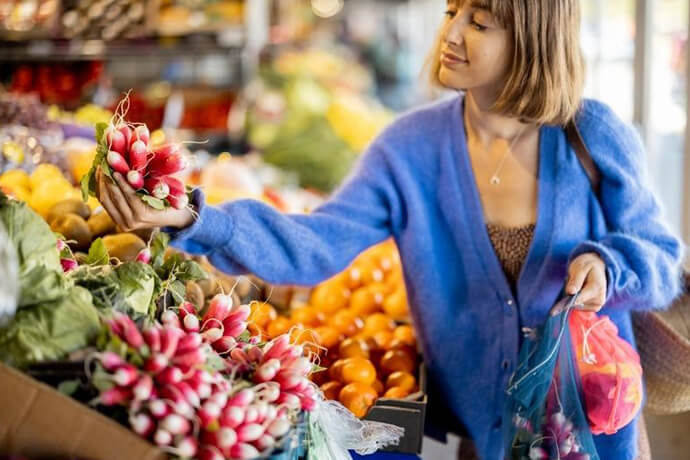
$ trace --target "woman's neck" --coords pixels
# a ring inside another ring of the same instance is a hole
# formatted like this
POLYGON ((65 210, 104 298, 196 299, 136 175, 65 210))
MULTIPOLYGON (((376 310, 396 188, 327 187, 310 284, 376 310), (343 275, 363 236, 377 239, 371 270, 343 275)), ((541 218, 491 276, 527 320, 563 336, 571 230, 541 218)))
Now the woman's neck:
POLYGON ((525 124, 514 118, 495 113, 490 110, 492 104, 483 100, 480 95, 476 95, 469 91, 465 94, 465 121, 467 128, 472 130, 474 135, 478 137, 483 143, 488 144, 497 139, 508 140, 512 140, 517 136, 521 136, 530 130, 531 126, 525 124))

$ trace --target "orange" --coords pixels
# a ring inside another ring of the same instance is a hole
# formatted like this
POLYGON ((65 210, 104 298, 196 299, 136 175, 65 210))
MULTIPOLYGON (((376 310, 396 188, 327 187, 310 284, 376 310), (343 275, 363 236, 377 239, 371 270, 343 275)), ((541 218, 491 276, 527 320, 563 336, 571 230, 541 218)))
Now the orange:
POLYGON ((384 274, 383 270, 376 265, 374 260, 358 264, 358 267, 361 272, 362 281, 365 286, 375 283, 381 283, 384 279, 384 274))
POLYGON ((345 383, 350 383, 357 382, 369 385, 373 384, 376 379, 376 370, 373 364, 368 359, 362 358, 348 358, 344 360, 341 371, 341 380, 345 383))
POLYGON ((404 371, 410 373, 414 373, 416 366, 416 359, 408 353, 402 350, 397 349, 397 350, 388 350, 381 359, 380 367, 384 374, 391 374, 397 371, 404 371))
POLYGON ((345 363, 345 360, 340 359, 335 361, 329 369, 328 373, 331 378, 336 381, 342 381, 342 369, 345 363))
POLYGON ((266 330, 268 335, 271 339, 288 332, 292 326, 292 322, 287 317, 280 316, 275 319, 269 323, 266 330))
POLYGON ((297 344, 308 344, 310 345, 318 343, 317 340, 318 340, 317 335, 311 328, 306 328, 301 325, 297 325, 292 327, 290 332, 291 342, 297 344))
POLYGON ((397 339, 393 336, 393 338, 388 345, 388 349, 394 350, 392 349, 400 350, 404 351, 412 356, 417 356, 416 348, 410 346, 401 340, 397 339))
POLYGON ((389 375, 386 381, 385 387, 389 389, 393 387, 399 387, 409 392, 415 391, 417 385, 415 377, 411 374, 407 372, 401 371, 396 371, 389 375))
POLYGON ((352 412, 356 417, 361 418, 365 416, 370 408, 375 402, 378 397, 376 390, 369 385, 361 383, 350 383, 342 388, 339 395, 339 401, 352 412))
POLYGON ((416 347, 416 336, 413 329, 411 325, 399 325, 394 331, 394 338, 401 341, 406 344, 412 347, 416 347))
POLYGON ((352 293, 350 300, 350 310, 356 315, 364 317, 381 310, 381 305, 383 301, 383 296, 377 293, 369 287, 361 287, 352 293))
POLYGON ((256 337, 265 338, 266 334, 264 330, 259 326, 255 323, 248 322, 247 326, 247 330, 249 331, 251 337, 256 337))
POLYGON ((343 274, 343 279, 346 286, 351 290, 355 290, 362 286, 362 275, 360 269, 354 266, 345 271, 343 274))
POLYGON ((337 311, 328 321, 328 325, 339 331, 341 333, 349 337, 358 333, 363 328, 363 323, 361 319, 352 312, 348 310, 337 311))
POLYGON ((403 388, 399 387, 391 387, 384 393, 383 397, 386 398, 399 399, 403 399, 408 396, 410 392, 403 388))
POLYGON ((247 322, 252 322, 261 328, 265 330, 270 322, 271 322, 277 318, 277 313, 274 307, 267 303, 254 302, 250 304, 251 312, 247 322))
POLYGON ((369 346, 365 341, 358 339, 348 338, 339 344, 339 353, 342 358, 352 358, 356 357, 368 359, 369 357, 369 346))
POLYGON ((377 392, 379 396, 383 394, 385 391, 385 389, 383 384, 380 380, 376 379, 372 385, 372 386, 377 392))
POLYGON ((295 324, 299 324, 303 325, 307 327, 315 327, 320 326, 323 322, 324 318, 324 314, 316 310, 312 307, 308 306, 304 306, 292 310, 290 315, 291 319, 295 324))
POLYGON ((393 333, 387 330, 380 330, 382 331, 375 332, 372 337, 376 344, 376 348, 380 350, 388 350, 393 339, 393 333))
POLYGON ((325 282, 317 287, 312 291, 309 303, 319 311, 329 314, 336 312, 343 309, 348 305, 350 294, 349 290, 342 283, 338 278, 336 278, 325 282))
POLYGON ((331 381, 322 385, 320 388, 323 391, 324 395, 327 400, 338 400, 339 395, 342 388, 343 388, 343 384, 339 382, 335 381, 331 381))
POLYGON ((335 347, 341 340, 342 334, 337 330, 329 326, 321 326, 314 329, 314 332, 318 340, 317 341, 320 345, 328 349, 335 347))
POLYGON ((383 331, 387 331, 392 332, 395 328, 395 324, 392 318, 387 315, 383 313, 374 313, 366 318, 364 321, 364 325, 363 332, 373 336, 376 332, 383 331))
POLYGON ((383 305, 383 311, 393 318, 400 320, 407 318, 409 315, 406 292, 403 286, 397 289, 384 300, 383 305))

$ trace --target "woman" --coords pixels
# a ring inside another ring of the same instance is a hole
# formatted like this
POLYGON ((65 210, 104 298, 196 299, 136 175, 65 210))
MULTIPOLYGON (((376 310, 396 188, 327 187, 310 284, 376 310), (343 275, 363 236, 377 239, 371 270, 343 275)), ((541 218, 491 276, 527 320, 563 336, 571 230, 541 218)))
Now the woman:
MULTIPOLYGON (((662 223, 656 199, 643 184, 643 148, 634 130, 622 123, 603 103, 581 99, 583 67, 579 44, 579 0, 450 0, 433 59, 432 78, 443 86, 465 93, 399 117, 370 147, 353 174, 328 202, 310 215, 285 216, 257 201, 236 201, 217 208, 206 206, 197 192, 198 220, 187 211, 157 211, 145 206, 120 176, 117 184, 100 181, 101 201, 116 222, 126 229, 169 226, 175 244, 187 252, 206 255, 219 268, 233 274, 251 272, 274 283, 315 284, 341 271, 362 250, 393 235, 400 250, 412 313, 429 369, 452 413, 465 425, 483 459, 502 458, 501 420, 506 384, 516 365, 522 328, 540 326, 560 294, 567 275, 567 293, 581 292, 579 308, 607 313, 617 325, 623 338, 633 342, 629 311, 665 306, 678 291, 677 271, 682 247, 662 223), (574 118, 602 174, 601 202, 592 191, 587 177, 566 139, 562 126, 574 118)), ((605 460, 636 458, 637 424, 633 423, 615 435, 595 438, 599 456, 605 460)))

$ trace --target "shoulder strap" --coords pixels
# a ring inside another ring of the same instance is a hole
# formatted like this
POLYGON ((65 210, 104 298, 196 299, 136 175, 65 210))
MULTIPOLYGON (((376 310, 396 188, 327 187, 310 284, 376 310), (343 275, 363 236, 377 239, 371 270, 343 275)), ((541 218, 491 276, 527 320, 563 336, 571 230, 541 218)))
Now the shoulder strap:
POLYGON ((573 148, 579 160, 589 179, 593 189, 598 197, 600 190, 601 178, 601 174, 590 153, 586 145, 574 120, 572 120, 565 126, 565 130, 568 141, 573 148))

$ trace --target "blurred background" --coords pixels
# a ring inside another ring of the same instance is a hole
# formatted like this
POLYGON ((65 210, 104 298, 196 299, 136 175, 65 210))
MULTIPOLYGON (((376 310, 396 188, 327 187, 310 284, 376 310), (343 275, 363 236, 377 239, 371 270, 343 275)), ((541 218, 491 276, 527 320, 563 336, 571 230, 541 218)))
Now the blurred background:
MULTIPOLYGON (((431 97, 422 75, 425 60, 446 6, 441 0, 0 0, 0 172, 19 167, 30 171, 37 163, 50 162, 64 166, 76 182, 90 164, 94 123, 108 119, 127 92, 130 120, 146 123, 162 135, 186 142, 196 164, 198 179, 212 202, 260 193, 259 185, 280 189, 283 194, 269 196, 285 210, 306 209, 327 195, 344 177, 356 158, 396 114, 428 101, 431 97), (212 172, 208 165, 222 165, 212 172)), ((582 44, 587 60, 587 96, 606 101, 622 119, 635 125, 646 143, 650 181, 674 230, 690 242, 690 145, 687 124, 689 66, 688 29, 690 18, 688 0, 583 0, 582 44)), ((676 428, 689 426, 682 419, 660 419, 650 425, 658 458, 675 458, 669 453, 687 441, 676 428)), ((445 458, 437 452, 424 458, 445 458)), ((427 449, 443 449, 430 442, 427 449)), ((42 197, 33 197, 38 208, 42 197)))

